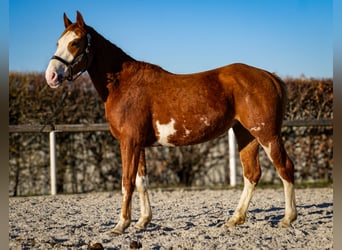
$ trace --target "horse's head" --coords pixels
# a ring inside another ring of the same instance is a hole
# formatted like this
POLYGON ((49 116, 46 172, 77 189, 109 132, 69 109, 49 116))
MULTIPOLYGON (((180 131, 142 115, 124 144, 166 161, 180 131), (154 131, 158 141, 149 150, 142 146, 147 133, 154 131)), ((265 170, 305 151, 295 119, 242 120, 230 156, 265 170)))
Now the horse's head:
POLYGON ((91 56, 90 55, 91 38, 89 33, 87 33, 86 27, 85 23, 81 14, 77 11, 76 23, 72 23, 64 12, 64 20, 65 30, 60 37, 57 43, 57 49, 54 55, 51 59, 45 73, 46 80, 50 87, 55 88, 59 87, 64 80, 66 79, 70 81, 74 80, 74 79, 86 70, 90 63, 91 56))

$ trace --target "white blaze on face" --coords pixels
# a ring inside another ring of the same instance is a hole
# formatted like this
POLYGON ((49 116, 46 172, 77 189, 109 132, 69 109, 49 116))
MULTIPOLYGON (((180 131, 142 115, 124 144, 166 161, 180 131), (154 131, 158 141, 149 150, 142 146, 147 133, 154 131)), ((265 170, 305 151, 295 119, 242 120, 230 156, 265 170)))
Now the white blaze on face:
POLYGON ((168 138, 168 137, 173 135, 177 132, 176 131, 174 127, 175 121, 172 117, 171 120, 169 123, 165 124, 160 124, 160 122, 158 121, 156 121, 157 131, 159 135, 157 136, 159 137, 158 141, 161 145, 168 146, 174 146, 173 144, 169 143, 168 138))
POLYGON ((79 38, 78 37, 75 32, 71 31, 67 31, 59 40, 58 43, 58 47, 56 51, 55 55, 60 57, 69 62, 73 60, 74 58, 74 57, 70 52, 68 49, 68 47, 69 43, 77 38, 79 38))
MULTIPOLYGON (((57 60, 53 59, 51 59, 48 66, 45 74, 46 80, 51 87, 57 87, 59 83, 58 80, 58 75, 60 75, 64 77, 66 72, 67 72, 67 67, 61 62, 57 60)), ((58 44, 57 51, 56 49, 55 55, 63 59, 68 62, 71 62, 74 58, 73 54, 68 50, 68 47, 69 43, 78 37, 75 32, 72 31, 68 31, 59 39, 58 44)))

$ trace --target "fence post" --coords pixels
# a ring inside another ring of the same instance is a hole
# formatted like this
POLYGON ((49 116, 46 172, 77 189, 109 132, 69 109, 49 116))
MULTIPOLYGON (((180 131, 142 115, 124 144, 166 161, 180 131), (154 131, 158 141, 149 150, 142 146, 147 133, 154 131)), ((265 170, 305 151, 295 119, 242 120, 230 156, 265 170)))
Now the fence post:
POLYGON ((56 147, 55 134, 56 132, 52 130, 52 131, 49 132, 50 153, 50 181, 51 191, 51 195, 56 195, 57 191, 56 193, 56 147))
POLYGON ((235 141, 235 136, 232 128, 230 128, 228 132, 229 153, 229 165, 230 173, 229 171, 230 180, 230 184, 232 187, 236 186, 236 160, 235 141))

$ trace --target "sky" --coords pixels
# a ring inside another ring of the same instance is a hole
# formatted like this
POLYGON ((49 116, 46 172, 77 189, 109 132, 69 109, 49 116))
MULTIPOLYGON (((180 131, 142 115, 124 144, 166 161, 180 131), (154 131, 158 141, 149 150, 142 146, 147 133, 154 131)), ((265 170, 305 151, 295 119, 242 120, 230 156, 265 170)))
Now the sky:
POLYGON ((10 0, 9 5, 9 70, 24 72, 44 72, 51 57, 55 53, 57 41, 64 29, 63 16, 64 11, 71 20, 75 21, 77 9, 81 12, 86 23, 135 59, 156 64, 173 73, 193 73, 207 70, 237 62, 244 63, 276 73, 282 77, 306 77, 327 78, 333 76, 333 0, 327 0, 185 0, 147 0, 143 1, 133 0, 102 0, 98 1, 86 0, 31 0, 10 0))

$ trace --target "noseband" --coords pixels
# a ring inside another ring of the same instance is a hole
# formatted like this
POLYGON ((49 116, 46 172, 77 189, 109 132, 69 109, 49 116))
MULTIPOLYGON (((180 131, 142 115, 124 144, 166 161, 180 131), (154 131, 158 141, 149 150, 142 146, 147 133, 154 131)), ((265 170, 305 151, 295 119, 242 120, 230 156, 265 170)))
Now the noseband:
POLYGON ((69 81, 73 81, 75 80, 82 74, 87 70, 88 64, 88 56, 90 52, 91 41, 91 37, 89 33, 87 33, 87 47, 70 62, 67 61, 59 56, 53 55, 51 59, 55 59, 61 62, 65 65, 67 66, 68 76, 63 78, 63 80, 66 79, 69 81), (77 73, 75 77, 74 78, 73 70, 74 66, 81 62, 83 58, 84 56, 86 61, 86 65, 84 69, 77 73))

